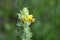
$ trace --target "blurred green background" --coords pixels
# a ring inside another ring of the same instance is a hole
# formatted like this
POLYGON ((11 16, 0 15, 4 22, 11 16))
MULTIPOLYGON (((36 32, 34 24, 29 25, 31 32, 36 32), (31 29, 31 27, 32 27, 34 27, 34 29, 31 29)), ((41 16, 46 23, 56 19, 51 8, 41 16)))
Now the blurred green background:
MULTIPOLYGON (((17 29, 20 29, 16 26, 17 21, 20 21, 18 19, 17 12, 18 14, 23 7, 28 7, 30 14, 34 15, 34 16, 36 20, 37 21, 33 24, 29 26, 31 26, 31 30, 33 34, 32 38, 30 39, 35 40, 60 40, 60 0, 0 0, 0 40, 22 40, 18 37, 20 36, 16 36, 18 35, 17 29)), ((20 30, 18 30, 18 31, 19 31, 20 30)))

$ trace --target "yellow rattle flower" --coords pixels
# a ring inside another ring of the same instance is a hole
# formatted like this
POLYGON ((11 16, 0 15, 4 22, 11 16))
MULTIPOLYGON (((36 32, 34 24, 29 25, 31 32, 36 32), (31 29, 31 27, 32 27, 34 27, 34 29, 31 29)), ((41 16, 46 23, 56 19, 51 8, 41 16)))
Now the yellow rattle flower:
POLYGON ((22 21, 24 24, 27 20, 26 16, 22 16, 22 21))
POLYGON ((33 24, 35 22, 35 18, 33 18, 32 21, 33 24))
POLYGON ((28 18, 28 22, 32 23, 33 22, 34 24, 35 20, 35 18, 34 20, 33 15, 29 15, 28 18))
POLYGON ((30 23, 30 24, 35 22, 35 18, 34 20, 33 15, 28 15, 28 17, 27 17, 23 15, 22 18, 23 23, 27 23, 26 22, 30 23))

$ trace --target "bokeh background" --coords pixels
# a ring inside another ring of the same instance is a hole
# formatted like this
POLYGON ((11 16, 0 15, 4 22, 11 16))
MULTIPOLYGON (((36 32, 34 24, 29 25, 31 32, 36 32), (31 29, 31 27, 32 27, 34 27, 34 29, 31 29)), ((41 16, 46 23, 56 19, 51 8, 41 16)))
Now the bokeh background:
MULTIPOLYGON (((20 21, 18 19, 17 13, 19 13, 20 11, 23 7, 28 7, 30 14, 34 15, 35 18, 36 20, 35 23, 33 23, 32 25, 29 26, 31 27, 31 31, 33 34, 32 38, 31 38, 32 40, 60 40, 60 0, 0 0, 0 40, 21 40, 19 37, 19 36, 17 36, 18 35, 17 29, 19 29, 16 24, 17 23, 17 21, 20 21)), ((19 31, 19 30, 18 30, 19 31)))

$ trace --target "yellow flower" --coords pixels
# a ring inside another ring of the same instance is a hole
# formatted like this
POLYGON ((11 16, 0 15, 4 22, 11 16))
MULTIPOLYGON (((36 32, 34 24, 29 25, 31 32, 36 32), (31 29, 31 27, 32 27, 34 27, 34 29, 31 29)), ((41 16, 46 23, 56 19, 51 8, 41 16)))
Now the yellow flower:
POLYGON ((26 22, 30 23, 30 24, 35 22, 35 18, 34 20, 33 15, 28 15, 27 18, 24 14, 22 17, 22 19, 23 23, 27 23, 26 22))
POLYGON ((35 20, 35 18, 34 20, 33 15, 29 15, 28 18, 28 22, 32 23, 33 22, 34 24, 35 20))
POLYGON ((32 20, 33 24, 35 22, 35 18, 33 18, 32 20))
POLYGON ((26 16, 22 16, 22 20, 24 24, 27 20, 26 16))

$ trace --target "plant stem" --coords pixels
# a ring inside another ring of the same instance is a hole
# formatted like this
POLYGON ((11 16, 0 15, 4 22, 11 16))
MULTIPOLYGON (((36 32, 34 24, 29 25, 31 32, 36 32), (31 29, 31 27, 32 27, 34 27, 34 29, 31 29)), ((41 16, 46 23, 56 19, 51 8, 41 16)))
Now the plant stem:
POLYGON ((26 22, 24 28, 23 32, 24 36, 23 34, 23 39, 21 40, 30 40, 30 37, 28 37, 32 34, 30 34, 28 22, 26 22))

